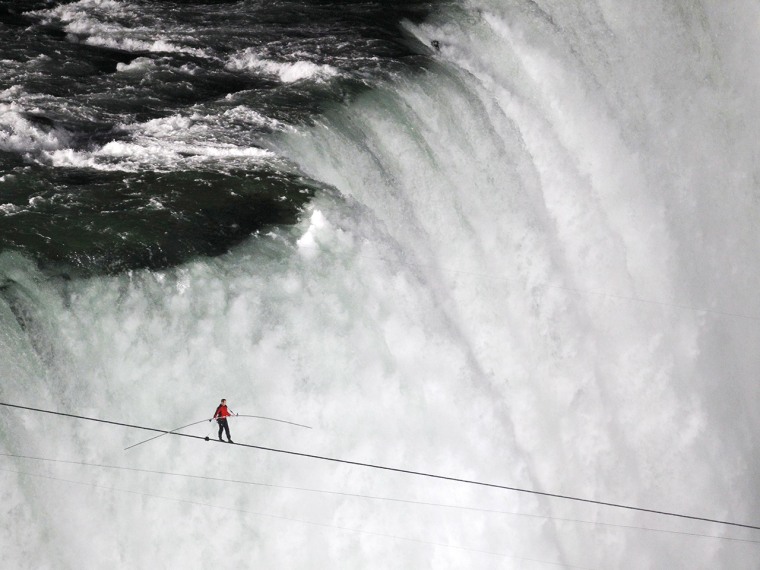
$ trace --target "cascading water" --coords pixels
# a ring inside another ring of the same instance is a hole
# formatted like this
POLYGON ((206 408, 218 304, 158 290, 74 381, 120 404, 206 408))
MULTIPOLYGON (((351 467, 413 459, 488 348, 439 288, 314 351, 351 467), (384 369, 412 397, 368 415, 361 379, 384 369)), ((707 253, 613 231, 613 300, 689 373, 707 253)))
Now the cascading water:
MULTIPOLYGON (((205 417, 224 396, 233 410, 309 424, 313 430, 233 419, 233 437, 240 442, 756 525, 760 514, 758 432, 758 268, 757 74, 747 66, 760 60, 756 31, 760 10, 750 2, 618 4, 492 1, 441 7, 421 23, 404 23, 410 39, 440 47, 417 70, 395 70, 294 128, 270 128, 258 134, 255 154, 224 148, 228 157, 272 160, 309 193, 298 223, 269 225, 215 258, 185 252, 179 265, 63 277, 11 250, 1 253, 0 400, 168 429, 205 417)), ((3 530, 0 546, 8 563, 29 568, 238 566, 300 568, 541 568, 551 566, 594 568, 754 568, 758 558, 758 531, 663 517, 170 437, 123 452, 143 432, 1 409, 2 453, 252 482, 256 485, 1 456, 3 530)), ((152 145, 133 135, 114 165, 103 145, 69 152, 62 136, 32 144, 44 165, 128 171, 134 161, 153 161, 152 145)), ((140 137, 160 135, 176 145, 150 165, 159 172, 185 170, 189 131, 141 122, 140 137)), ((280 82, 325 81, 346 72, 319 60, 277 66, 280 82)), ((261 53, 241 50, 229 65, 275 74, 261 53)), ((192 152, 206 161, 218 156, 194 139, 192 152)), ((121 3, 77 2, 81 11, 121 3)), ((106 30, 83 18, 75 30, 106 30)), ((24 116, 13 114, 17 145, 24 116)))

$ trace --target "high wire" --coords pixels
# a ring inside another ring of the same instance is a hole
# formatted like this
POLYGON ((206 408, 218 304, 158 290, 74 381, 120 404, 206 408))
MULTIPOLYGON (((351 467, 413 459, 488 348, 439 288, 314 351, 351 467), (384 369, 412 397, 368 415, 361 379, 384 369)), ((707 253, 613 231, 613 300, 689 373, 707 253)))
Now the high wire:
POLYGON ((665 511, 572 496, 467 479, 412 470, 312 454, 242 443, 228 443, 221 441, 209 440, 201 436, 175 432, 149 427, 54 411, 0 402, 1 406, 49 414, 143 430, 167 434, 229 445, 327 461, 429 478, 535 495, 634 511, 712 523, 756 530, 760 530, 760 526, 665 511))

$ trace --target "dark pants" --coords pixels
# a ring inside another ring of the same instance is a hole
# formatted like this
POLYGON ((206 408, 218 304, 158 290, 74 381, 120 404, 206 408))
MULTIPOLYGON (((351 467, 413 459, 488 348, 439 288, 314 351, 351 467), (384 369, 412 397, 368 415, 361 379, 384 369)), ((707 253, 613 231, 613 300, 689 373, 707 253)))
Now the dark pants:
POLYGON ((218 437, 221 441, 223 429, 226 433, 227 439, 231 440, 230 432, 227 419, 224 418, 217 419, 219 426, 218 437))

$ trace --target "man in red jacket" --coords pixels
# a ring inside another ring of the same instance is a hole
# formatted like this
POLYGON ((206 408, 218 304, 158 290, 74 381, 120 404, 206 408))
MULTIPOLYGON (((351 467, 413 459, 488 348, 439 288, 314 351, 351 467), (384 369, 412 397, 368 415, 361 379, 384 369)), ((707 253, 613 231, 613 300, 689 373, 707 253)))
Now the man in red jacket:
POLYGON ((212 419, 216 419, 219 425, 218 437, 220 441, 224 441, 222 438, 223 429, 226 433, 227 439, 229 443, 234 443, 231 439, 227 417, 233 415, 232 411, 227 408, 226 399, 222 399, 220 404, 217 408, 212 419))

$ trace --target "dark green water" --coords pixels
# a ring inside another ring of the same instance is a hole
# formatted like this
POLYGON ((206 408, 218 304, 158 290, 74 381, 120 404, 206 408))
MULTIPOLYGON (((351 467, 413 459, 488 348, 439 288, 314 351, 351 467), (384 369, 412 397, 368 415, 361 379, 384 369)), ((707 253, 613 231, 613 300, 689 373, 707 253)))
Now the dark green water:
POLYGON ((273 225, 292 224, 318 186, 265 148, 270 135, 313 120, 329 107, 344 102, 395 73, 424 65, 429 48, 405 37, 399 22, 424 18, 431 6, 424 2, 323 2, 245 0, 236 2, 54 2, 6 3, 0 6, 0 44, 3 62, 0 72, 0 250, 19 250, 54 271, 96 273, 176 264, 197 255, 217 255, 244 238, 273 225))

